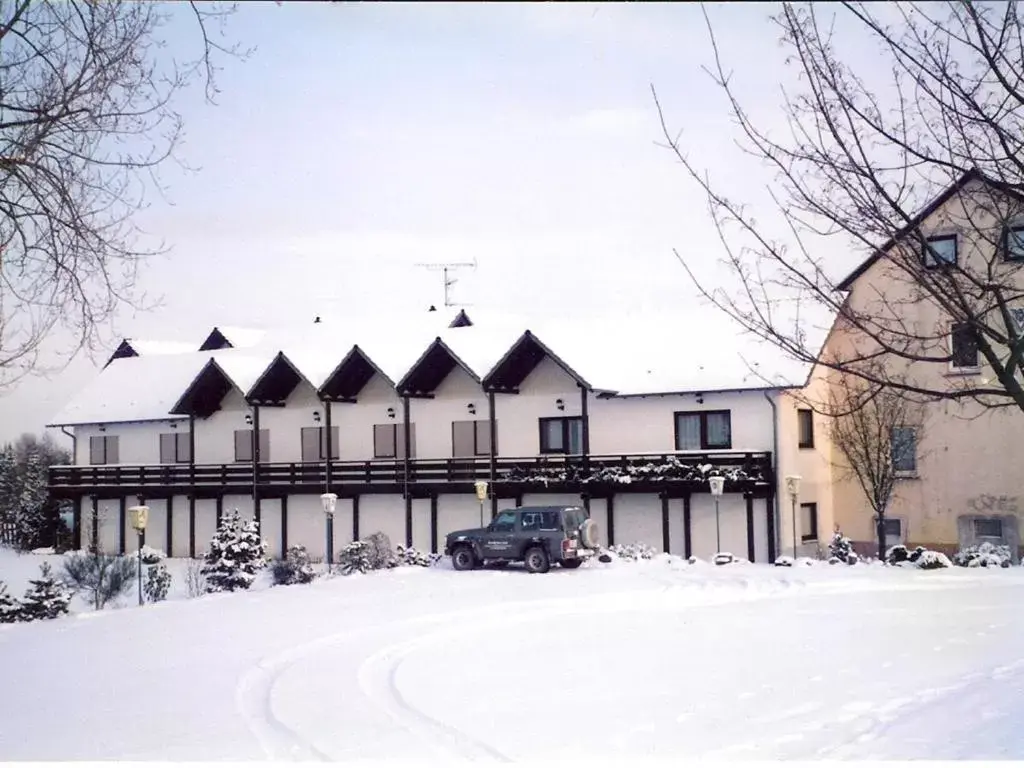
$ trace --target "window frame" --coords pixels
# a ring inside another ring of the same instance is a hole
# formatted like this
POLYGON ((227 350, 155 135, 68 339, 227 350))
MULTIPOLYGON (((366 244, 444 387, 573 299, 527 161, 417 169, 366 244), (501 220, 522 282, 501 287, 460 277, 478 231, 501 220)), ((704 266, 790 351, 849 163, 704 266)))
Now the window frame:
POLYGON ((898 476, 915 476, 918 471, 918 431, 916 427, 911 425, 893 426, 890 435, 890 451, 892 455, 893 471, 898 476), (897 466, 896 455, 896 439, 895 437, 897 430, 904 430, 909 432, 913 437, 913 450, 912 454, 913 464, 912 468, 902 468, 897 466))
POLYGON ((958 264, 959 254, 959 239, 957 234, 937 234, 925 238, 925 243, 921 255, 923 266, 927 269, 939 269, 944 267, 955 266, 958 264), (953 241, 953 257, 952 261, 948 261, 935 257, 936 252, 929 247, 933 243, 946 242, 953 241), (932 256, 933 263, 929 263, 929 256, 932 256))
POLYGON ((119 464, 119 436, 113 435, 99 434, 101 435, 91 435, 89 439, 89 464, 92 466, 98 466, 115 464, 119 464), (101 441, 102 447, 102 460, 98 461, 94 460, 94 445, 96 440, 101 441), (110 461, 111 453, 114 453, 115 461, 110 461), (113 445, 113 451, 109 448, 113 445))
POLYGON ((801 525, 804 521, 804 511, 809 509, 810 532, 806 532, 801 528, 801 542, 806 543, 817 542, 819 539, 819 532, 818 507, 817 502, 800 502, 801 525))
POLYGON ((687 451, 700 450, 704 451, 723 450, 731 450, 733 445, 732 436, 731 409, 714 409, 710 410, 678 411, 673 413, 674 431, 674 443, 676 451, 687 451), (699 417, 700 446, 696 448, 680 448, 680 432, 679 428, 680 420, 683 416, 691 417, 695 416, 699 417), (710 445, 708 441, 708 417, 712 415, 725 415, 728 420, 728 440, 726 445, 710 445))
POLYGON ((191 459, 190 454, 190 446, 189 433, 174 432, 160 433, 159 438, 160 464, 171 464, 190 463, 191 459), (174 456, 170 459, 165 459, 163 448, 164 444, 164 439, 168 437, 174 437, 174 456))
POLYGON ((895 539, 897 543, 904 543, 903 524, 902 518, 885 516, 883 519, 883 533, 885 540, 886 547, 888 547, 890 539, 895 539), (896 528, 896 533, 891 533, 887 528, 890 524, 894 524, 896 528))
MULTIPOLYGON (((327 427, 323 425, 317 426, 306 426, 300 427, 300 456, 303 463, 318 463, 326 460, 326 431, 327 427), (304 436, 307 430, 318 430, 318 457, 313 459, 307 459, 304 454, 305 444, 304 436)), ((331 460, 337 460, 340 455, 339 447, 340 437, 340 430, 337 425, 330 426, 332 439, 331 450, 333 455, 331 460)))
POLYGON ((1004 228, 1000 242, 1000 248, 1001 248, 1004 261, 1013 262, 1020 262, 1024 261, 1024 222, 1019 222, 1005 227, 1004 228), (1021 251, 1019 255, 1013 256, 1010 246, 1010 239, 1011 233, 1016 234, 1016 238, 1021 242, 1021 251))
POLYGON ((969 332, 973 334, 969 323, 952 323, 949 327, 948 335, 950 356, 949 369, 951 373, 973 373, 979 371, 981 366, 981 361, 980 352, 976 338, 973 339, 974 347, 974 365, 958 365, 956 359, 956 344, 957 334, 969 332))
MULTIPOLYGON (((451 424, 452 446, 452 458, 470 458, 484 456, 490 456, 491 450, 491 442, 489 433, 492 427, 490 419, 473 419, 469 420, 453 420, 451 424), (456 429, 458 424, 473 424, 473 453, 462 455, 456 455, 456 429), (484 441, 481 441, 481 425, 485 425, 488 433, 484 437, 484 441)), ((496 429, 496 423, 492 426, 496 429)))
POLYGON ((539 444, 539 455, 583 455, 584 449, 582 436, 583 416, 559 416, 557 417, 538 417, 539 444), (555 422, 561 422, 562 448, 553 448, 546 444, 547 432, 544 425, 555 422), (580 423, 580 441, 579 452, 572 452, 570 423, 580 423))
MULTIPOLYGON (((237 463, 253 463, 254 457, 252 453, 253 449, 253 427, 248 429, 234 430, 234 461, 237 463), (250 456, 239 458, 239 445, 238 435, 241 433, 246 433, 248 437, 244 444, 250 456)), ((260 463, 268 463, 270 454, 270 429, 260 429, 258 438, 261 442, 260 447, 260 463)))
POLYGON ((798 449, 813 449, 815 446, 814 423, 814 413, 813 409, 805 408, 797 408, 797 415, 798 437, 798 449), (807 430, 806 441, 804 434, 804 421, 805 417, 807 421, 807 430))
POLYGON ((1005 523, 1001 518, 995 517, 977 517, 972 520, 972 532, 976 540, 993 540, 1004 541, 1005 531, 1005 523), (995 536, 979 532, 979 524, 986 525, 998 525, 999 529, 999 535, 995 536))
POLYGON ((410 422, 410 440, 411 446, 404 446, 404 423, 386 422, 372 425, 372 433, 374 460, 404 460, 407 454, 410 459, 416 458, 415 447, 416 439, 414 422, 410 422), (377 432, 378 428, 388 428, 392 430, 392 437, 391 441, 392 451, 390 455, 378 453, 377 432), (403 447, 403 451, 399 452, 399 447, 403 447))

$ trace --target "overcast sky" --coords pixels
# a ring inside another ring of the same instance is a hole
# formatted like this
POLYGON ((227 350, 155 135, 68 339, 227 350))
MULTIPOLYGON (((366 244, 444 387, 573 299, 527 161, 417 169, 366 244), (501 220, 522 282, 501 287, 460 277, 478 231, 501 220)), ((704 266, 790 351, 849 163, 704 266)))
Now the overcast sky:
MULTIPOLYGON (((181 154, 199 173, 165 172, 169 200, 155 198, 139 223, 172 249, 143 268, 142 287, 164 301, 158 310, 119 317, 119 336, 199 340, 216 324, 263 326, 346 312, 386 318, 390 307, 413 308, 442 303, 441 278, 417 263, 477 261, 476 271, 460 270, 453 296, 465 304, 524 313, 628 314, 640 309, 698 308, 696 295, 671 249, 708 268, 722 255, 701 193, 657 141, 661 135, 649 86, 654 83, 670 120, 699 164, 757 195, 768 179, 736 150, 723 96, 702 70, 712 59, 700 6, 692 4, 242 4, 230 34, 257 50, 247 62, 227 62, 218 107, 206 106, 196 93, 184 105, 187 135, 181 154)), ((733 4, 708 7, 749 109, 777 121, 785 68, 777 30, 768 19, 772 4, 733 4)), ((0 397, 0 441, 40 428, 97 370, 85 357, 57 376, 30 380, 0 397)))

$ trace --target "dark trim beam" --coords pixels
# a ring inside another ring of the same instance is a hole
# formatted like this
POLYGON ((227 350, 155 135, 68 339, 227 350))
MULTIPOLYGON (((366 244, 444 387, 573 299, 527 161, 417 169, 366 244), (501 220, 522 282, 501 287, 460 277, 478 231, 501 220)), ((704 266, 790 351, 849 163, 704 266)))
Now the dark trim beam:
POLYGON ((90 546, 93 552, 99 552, 99 524, 98 497, 95 495, 91 495, 91 527, 90 546))
POLYGON ((606 500, 607 534, 607 543, 609 547, 614 546, 614 505, 615 495, 611 493, 606 500))
POLYGON ((119 500, 119 554, 124 555, 127 550, 127 535, 126 531, 127 525, 127 499, 122 495, 119 500))
POLYGON ((684 535, 684 554, 687 559, 691 557, 693 553, 692 549, 692 524, 691 501, 691 496, 687 493, 683 498, 683 513, 684 535))
POLYGON ((196 529, 196 513, 195 504, 196 498, 194 493, 188 494, 189 508, 189 557, 193 559, 196 557, 196 539, 195 535, 196 529))
POLYGON ((402 394, 403 418, 404 449, 403 464, 403 493, 405 504, 405 547, 411 547, 413 535, 412 497, 409 490, 411 466, 411 455, 413 447, 411 443, 411 415, 410 398, 408 394, 402 394))
POLYGON ((430 545, 432 554, 438 552, 438 496, 433 494, 430 498, 430 545))
POLYGON ((281 497, 280 502, 281 555, 282 559, 286 556, 288 548, 288 496, 286 495, 281 497))
POLYGON ((167 498, 165 507, 166 511, 165 534, 166 553, 168 557, 173 557, 173 525, 174 503, 174 496, 172 495, 167 498))
POLYGON ((360 541, 360 496, 357 495, 352 498, 352 541, 360 541))
POLYGON ((747 548, 748 559, 751 563, 756 562, 755 531, 755 522, 753 501, 753 497, 749 494, 745 494, 746 512, 747 548))
POLYGON ((670 527, 669 504, 669 495, 663 491, 660 495, 661 505, 662 533, 663 552, 670 553, 670 527))
POLYGON ((217 495, 215 502, 215 531, 220 529, 223 519, 223 496, 217 495))
POLYGON ((775 522, 775 502, 774 495, 770 492, 766 499, 767 536, 768 542, 768 559, 770 564, 774 563, 776 559, 775 522))

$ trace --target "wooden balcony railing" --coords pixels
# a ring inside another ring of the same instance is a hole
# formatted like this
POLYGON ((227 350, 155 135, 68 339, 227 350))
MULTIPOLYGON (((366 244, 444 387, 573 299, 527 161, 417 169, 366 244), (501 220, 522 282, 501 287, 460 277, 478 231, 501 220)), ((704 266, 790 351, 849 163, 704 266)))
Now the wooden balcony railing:
MULTIPOLYGON (((768 484, 772 482, 771 454, 767 452, 696 452, 577 456, 550 455, 537 457, 497 458, 494 481, 498 482, 537 485, 647 484, 704 482, 710 474, 724 474, 728 486, 738 484, 768 484)), ((49 482, 51 489, 86 490, 93 488, 138 488, 187 487, 206 488, 251 486, 254 481, 252 465, 248 463, 214 464, 55 466, 50 468, 49 482)), ((471 483, 475 480, 490 480, 490 458, 482 456, 473 458, 411 460, 407 479, 403 460, 331 461, 331 486, 471 483)), ((327 480, 325 463, 260 463, 255 480, 260 487, 323 486, 327 480)))

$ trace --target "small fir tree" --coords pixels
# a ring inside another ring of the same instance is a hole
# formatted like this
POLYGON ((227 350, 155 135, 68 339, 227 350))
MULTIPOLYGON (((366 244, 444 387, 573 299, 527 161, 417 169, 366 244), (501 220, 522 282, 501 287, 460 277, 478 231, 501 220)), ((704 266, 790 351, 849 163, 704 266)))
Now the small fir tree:
POLYGON ((858 557, 853 548, 851 540, 846 536, 837 528, 829 545, 829 551, 830 557, 842 563, 849 564, 853 564, 858 561, 858 557))
POLYGON ((17 599, 8 593, 6 585, 0 581, 0 624, 13 623, 20 621, 22 617, 21 610, 21 605, 17 599))
POLYGON ((38 619, 53 619, 68 613, 72 594, 65 584, 54 577, 49 564, 44 562, 41 566, 41 577, 30 582, 30 586, 21 602, 21 613, 23 620, 31 621, 38 619))
POLYGON ((144 592, 146 597, 149 602, 158 602, 166 599, 172 579, 171 575, 164 563, 148 566, 147 577, 144 586, 144 592))
POLYGON ((207 592, 235 591, 241 589, 248 589, 252 584, 259 570, 266 566, 267 543, 261 539, 256 524, 251 521, 243 523, 236 508, 231 515, 225 518, 211 541, 209 551, 205 554, 202 572, 206 579, 207 592))

